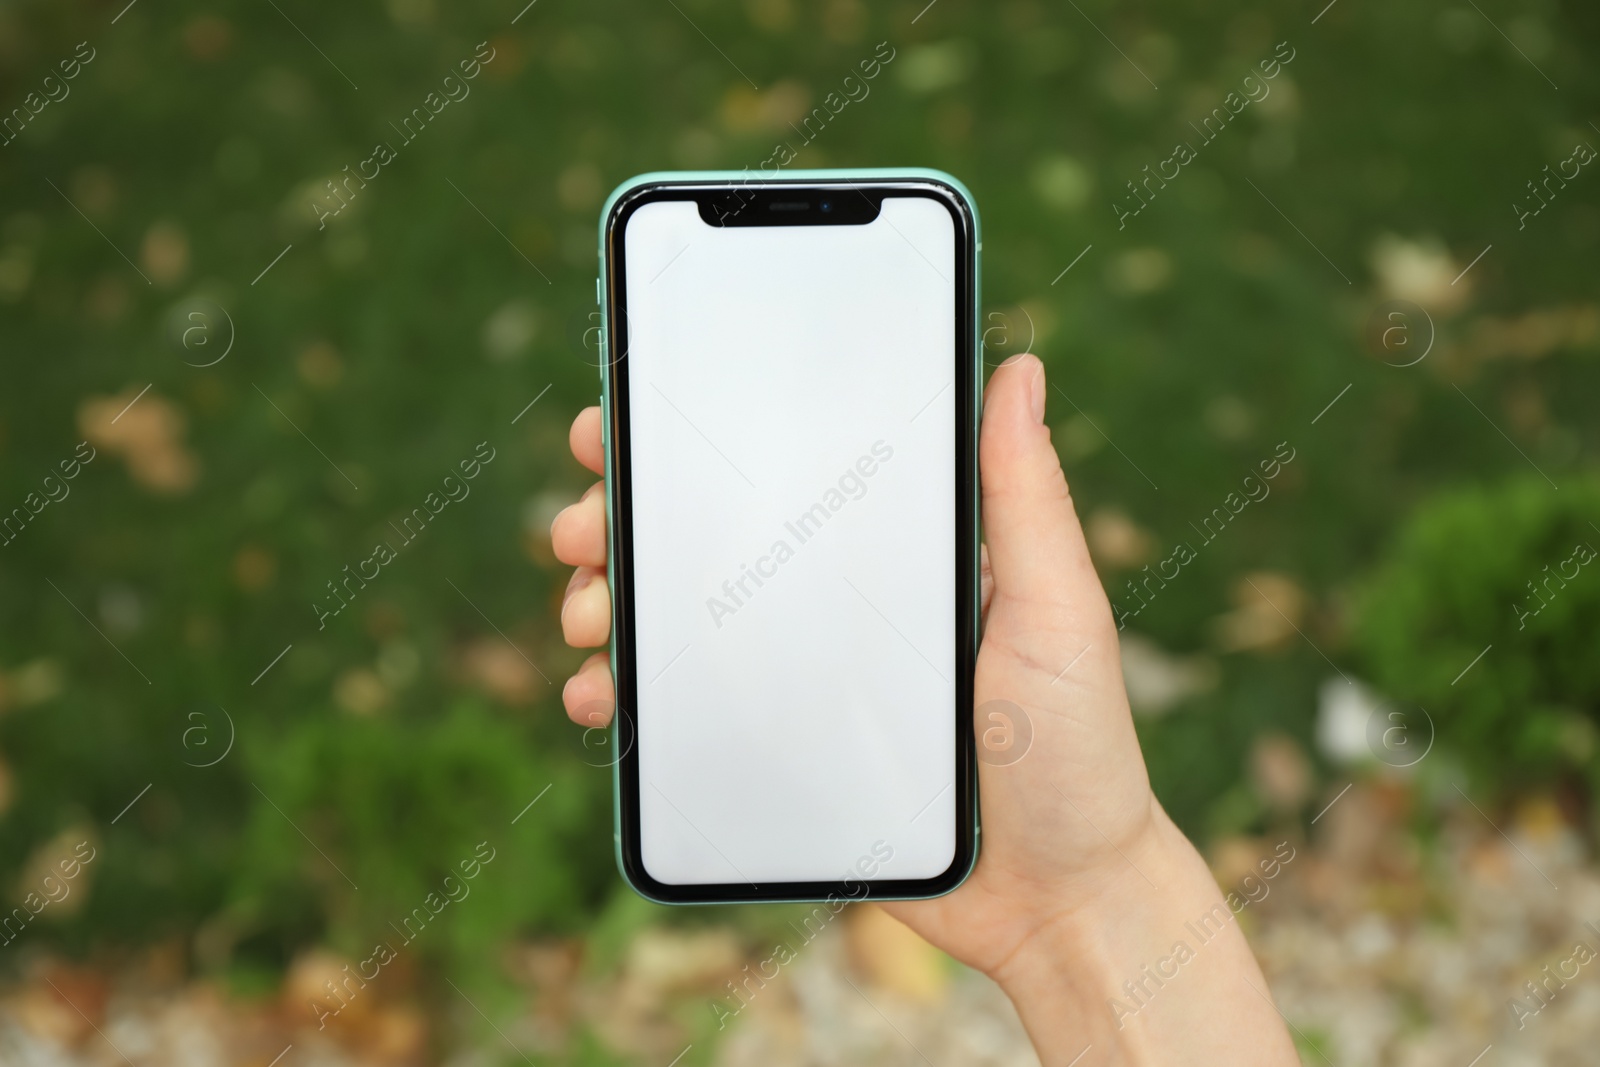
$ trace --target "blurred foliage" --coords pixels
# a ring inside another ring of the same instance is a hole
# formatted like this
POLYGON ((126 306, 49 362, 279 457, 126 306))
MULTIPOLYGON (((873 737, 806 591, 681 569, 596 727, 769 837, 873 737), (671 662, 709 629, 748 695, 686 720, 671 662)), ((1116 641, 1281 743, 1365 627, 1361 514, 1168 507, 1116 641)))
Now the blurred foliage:
POLYGON ((1283 440, 1300 458, 1139 616, 1134 628, 1168 650, 1215 664, 1215 684, 1140 725, 1157 791, 1186 829, 1239 831, 1263 816, 1245 772, 1253 739, 1269 728, 1311 748, 1316 691, 1332 660, 1349 664, 1353 591, 1400 516, 1420 515, 1358 636, 1385 687, 1440 706, 1441 726, 1488 756, 1498 737, 1532 769, 1549 753, 1549 716, 1594 712, 1594 665, 1577 644, 1595 605, 1575 587, 1516 639, 1508 603, 1568 537, 1569 498, 1600 448, 1595 175, 1587 172, 1521 231, 1510 203, 1593 130, 1600 11, 1552 0, 1482 6, 1450 1, 1271 9, 1247 3, 892 2, 460 3, 408 0, 343 5, 33 1, 0 5, 0 108, 19 106, 85 40, 97 55, 0 153, 0 513, 19 506, 88 437, 99 454, 0 554, 0 881, 11 887, 40 843, 80 826, 101 842, 87 905, 30 929, 8 958, 51 944, 82 953, 180 937, 201 969, 278 969, 312 943, 360 954, 482 840, 499 856, 416 949, 444 969, 494 968, 487 946, 598 921, 606 957, 662 909, 615 898, 608 771, 584 766, 559 708, 559 683, 584 657, 563 647, 556 615, 566 575, 549 554, 549 520, 592 479, 565 454, 568 423, 599 391, 583 335, 594 307, 595 217, 608 189, 645 169, 755 166, 788 140, 804 166, 934 165, 962 177, 982 208, 989 363, 1028 343, 1050 364, 1052 426, 1086 519, 1115 510, 1149 547, 1096 557, 1112 590, 1170 550, 1283 440), (1283 40, 1296 51, 1267 98, 1241 115, 1123 229, 1111 204, 1283 40), (496 459, 324 627, 314 606, 484 441, 496 459), (1217 638, 1245 575, 1265 568, 1305 592, 1299 630, 1249 647, 1217 638), (1413 299, 1430 318, 1428 358, 1399 368, 1362 340, 1380 300, 1413 299), (1536 482, 1496 499, 1526 526, 1487 529, 1488 502, 1423 505, 1432 494, 1525 471, 1531 459, 1564 487, 1545 501, 1536 482), (403 146, 393 127, 482 43, 495 52, 470 90, 403 146), (883 41, 896 57, 808 146, 792 127, 883 41), (385 139, 398 154, 320 229, 315 200, 385 139), (1496 651, 1447 696, 1448 676, 1493 640, 1496 651), (184 343, 197 298, 223 309, 184 343), (547 783, 552 790, 512 828, 509 820, 547 783))
POLYGON ((524 730, 471 705, 455 705, 435 719, 346 721, 323 716, 299 725, 251 754, 253 786, 267 803, 252 805, 229 908, 247 943, 276 954, 311 930, 351 958, 366 958, 378 943, 416 954, 443 975, 494 969, 507 935, 517 930, 572 931, 609 889, 610 834, 594 832, 592 813, 609 802, 607 783, 580 762, 539 752, 524 730), (302 829, 321 852, 303 848, 302 829))
POLYGON ((1357 638, 1374 680, 1392 697, 1421 704, 1434 719, 1439 747, 1458 752, 1488 784, 1505 787, 1549 783, 1552 777, 1592 769, 1600 723, 1600 661, 1595 642, 1600 630, 1600 482, 1570 479, 1557 490, 1535 475, 1494 486, 1459 490, 1433 499, 1409 516, 1361 599, 1357 638))

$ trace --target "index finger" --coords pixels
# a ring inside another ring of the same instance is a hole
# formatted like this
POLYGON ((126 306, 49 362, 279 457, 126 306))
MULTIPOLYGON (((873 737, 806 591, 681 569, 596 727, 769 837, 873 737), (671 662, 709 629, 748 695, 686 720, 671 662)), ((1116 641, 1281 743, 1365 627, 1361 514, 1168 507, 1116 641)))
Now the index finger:
POLYGON ((574 456, 580 463, 594 473, 603 475, 605 468, 601 424, 601 409, 597 406, 591 406, 581 411, 575 419, 569 435, 569 443, 574 456))

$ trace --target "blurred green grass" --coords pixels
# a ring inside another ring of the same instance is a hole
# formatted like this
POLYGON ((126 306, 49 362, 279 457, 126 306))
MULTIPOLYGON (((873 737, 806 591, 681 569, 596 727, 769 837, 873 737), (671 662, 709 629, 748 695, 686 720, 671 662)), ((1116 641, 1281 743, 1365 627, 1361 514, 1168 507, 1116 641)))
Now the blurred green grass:
MULTIPOLYGON (((562 647, 555 609, 567 576, 548 554, 548 521, 591 480, 566 454, 567 424, 599 391, 581 336, 594 305, 595 216, 608 189, 645 169, 753 166, 884 40, 896 57, 796 160, 797 166, 933 165, 962 177, 983 211, 985 295, 998 362, 1029 335, 1072 407, 1052 398, 1050 418, 1084 517, 1125 517, 1161 557, 1283 440, 1300 455, 1283 479, 1159 596, 1133 627, 1166 650, 1214 660, 1217 684, 1141 727, 1159 795, 1190 832, 1242 832, 1267 816, 1246 772, 1254 739, 1274 731, 1311 750, 1316 692, 1331 667, 1298 637, 1231 652, 1216 635, 1246 573, 1275 572, 1305 593, 1301 627, 1343 669, 1360 671, 1349 623, 1353 595, 1406 514, 1438 491, 1545 470, 1556 481, 1593 466, 1600 433, 1594 269, 1600 214, 1588 173, 1520 232, 1509 203, 1593 129, 1600 14, 1582 5, 1337 4, 1268 10, 1255 5, 960 3, 553 4, 301 4, 19 3, 0 8, 0 105, 15 106, 83 39, 97 58, 0 153, 0 507, 18 506, 83 438, 101 433, 100 456, 0 554, 0 745, 5 767, 0 855, 7 881, 63 827, 91 826, 103 848, 84 910, 27 937, 87 953, 227 926, 205 966, 272 972, 312 942, 361 953, 374 912, 352 906, 331 861, 402 911, 482 836, 519 842, 518 876, 426 950, 449 968, 470 969, 496 940, 647 913, 614 899, 608 777, 581 764, 557 688, 583 657, 562 647), (1243 114, 1123 230, 1110 204, 1282 40, 1297 50, 1266 101, 1243 114), (323 631, 310 604, 483 440, 499 457, 323 631), (1438 338, 1422 364, 1391 367, 1362 344, 1366 320, 1390 296, 1414 298, 1431 313, 1438 338), (227 309, 236 334, 229 356, 212 367, 168 337, 168 319, 200 295, 227 309), (410 145, 389 130, 484 40, 496 58, 410 145), (384 140, 399 154, 320 232, 311 196, 384 140), (184 732, 224 707, 238 730, 234 751, 210 768, 184 732), (510 819, 547 782, 554 788, 512 834, 510 819), (98 410, 112 411, 152 387, 116 428, 98 410), (286 823, 291 816, 330 856, 327 864, 286 823), (1493 244, 1458 286, 1448 279, 1493 244)), ((1141 561, 1100 559, 1113 595, 1141 561)))

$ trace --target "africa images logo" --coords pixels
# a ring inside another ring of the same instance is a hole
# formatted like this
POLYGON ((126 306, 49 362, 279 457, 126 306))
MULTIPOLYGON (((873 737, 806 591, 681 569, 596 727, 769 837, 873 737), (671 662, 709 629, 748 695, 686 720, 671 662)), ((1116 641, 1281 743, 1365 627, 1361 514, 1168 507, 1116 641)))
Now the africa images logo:
MULTIPOLYGON (((837 483, 826 490, 819 501, 813 504, 793 520, 784 523, 785 530, 794 538, 796 545, 804 545, 819 533, 824 524, 853 500, 858 500, 866 495, 869 480, 893 455, 893 448, 881 439, 871 445, 870 455, 863 455, 837 479, 837 483)), ((757 558, 753 567, 742 562, 739 576, 723 582, 722 591, 726 599, 714 595, 706 599, 706 605, 715 626, 720 630, 724 616, 736 614, 755 595, 749 584, 753 582, 756 590, 765 585, 765 581, 776 577, 780 566, 793 558, 797 551, 786 539, 779 537, 771 546, 767 554, 757 558)))

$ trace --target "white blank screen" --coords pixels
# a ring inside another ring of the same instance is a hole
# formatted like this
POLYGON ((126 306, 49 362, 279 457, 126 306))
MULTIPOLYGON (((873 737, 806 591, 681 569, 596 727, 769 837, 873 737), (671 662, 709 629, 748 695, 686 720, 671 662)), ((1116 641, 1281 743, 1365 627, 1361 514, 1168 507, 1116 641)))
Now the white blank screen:
POLYGON ((627 303, 642 861, 647 874, 664 884, 753 883, 934 877, 949 868, 955 855, 955 225, 945 206, 924 197, 889 197, 876 221, 863 225, 712 227, 690 201, 647 203, 630 217, 624 238, 627 303))

